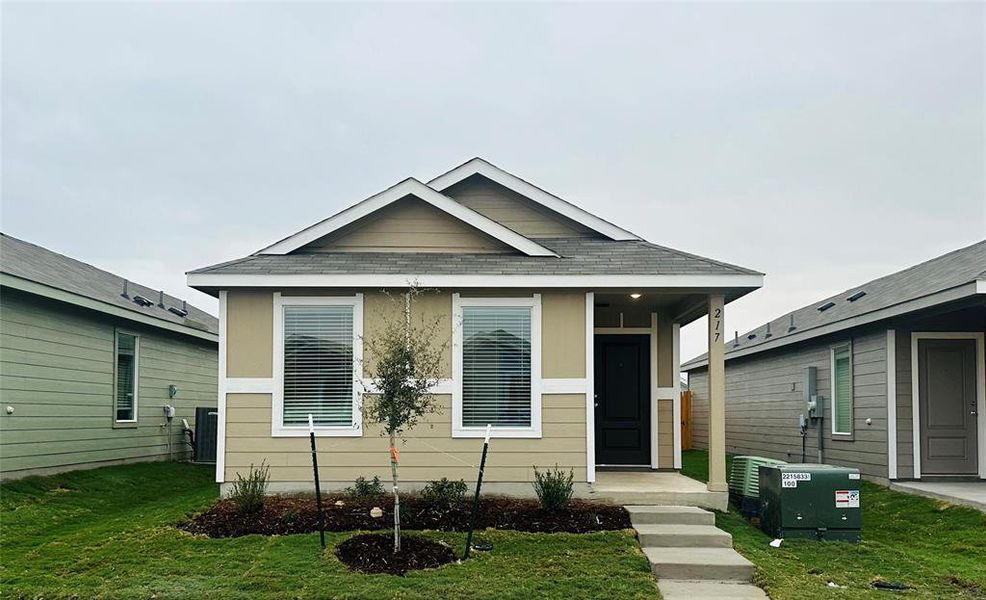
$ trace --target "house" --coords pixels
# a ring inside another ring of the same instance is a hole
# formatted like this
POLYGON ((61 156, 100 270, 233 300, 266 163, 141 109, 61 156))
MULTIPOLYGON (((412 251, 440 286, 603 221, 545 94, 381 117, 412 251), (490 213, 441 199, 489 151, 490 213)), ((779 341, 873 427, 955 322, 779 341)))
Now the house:
POLYGON ((195 406, 216 406, 218 319, 178 299, 150 289, 87 264, 4 234, 0 234, 0 429, 0 477, 11 478, 134 461, 176 459, 189 457, 182 430, 182 418, 194 426, 195 406), (166 405, 176 409, 170 422, 163 411, 166 405))
MULTIPOLYGON (((826 462, 859 468, 863 475, 876 481, 986 478, 986 359, 983 352, 986 327, 986 240, 909 268, 851 288, 780 317, 726 343, 726 441, 728 451, 796 461, 826 462), (798 420, 811 396, 817 396, 820 419, 811 420, 803 437, 798 420)), ((692 420, 694 444, 701 447, 708 441, 708 364, 704 355, 683 364, 694 396, 692 420)))
MULTIPOLYGON (((723 305, 762 286, 762 273, 659 246, 559 198, 477 157, 425 183, 409 178, 334 215, 243 258, 188 272, 188 285, 220 298, 220 422, 217 479, 226 491, 235 477, 265 460, 270 466, 272 492, 312 489, 307 413, 314 413, 325 456, 319 459, 323 489, 343 488, 359 476, 389 477, 386 443, 375 428, 364 426, 361 407, 363 341, 372 336, 392 292, 399 292, 412 283, 437 291, 419 299, 420 318, 440 320, 451 345, 443 360, 443 378, 433 390, 441 409, 412 431, 401 450, 401 473, 411 489, 438 477, 474 479, 486 423, 492 425, 492 448, 484 479, 484 490, 529 495, 534 466, 573 469, 582 494, 595 482, 598 468, 634 466, 666 471, 680 468, 678 341, 679 327, 713 311, 721 324, 723 305), (291 358, 306 335, 345 354, 322 358, 321 368, 291 358), (353 376, 331 378, 329 364, 353 376)), ((724 453, 718 453, 710 489, 725 491, 724 453)))

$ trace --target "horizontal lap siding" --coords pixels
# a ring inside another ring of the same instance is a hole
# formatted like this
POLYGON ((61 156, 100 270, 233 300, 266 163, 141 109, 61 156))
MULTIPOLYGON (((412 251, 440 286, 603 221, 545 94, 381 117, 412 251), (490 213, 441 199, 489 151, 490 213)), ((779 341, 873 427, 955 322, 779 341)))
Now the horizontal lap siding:
MULTIPOLYGON (((831 432, 830 346, 849 341, 848 337, 798 345, 776 351, 726 361, 726 446, 729 453, 760 455, 792 461, 800 461, 802 440, 798 424, 799 415, 805 412, 803 391, 805 366, 817 366, 817 391, 824 399, 823 449, 825 462, 857 467, 868 476, 882 478, 887 477, 886 412, 886 334, 883 330, 860 335, 853 339, 854 434, 851 440, 833 440, 831 432)), ((692 410, 693 445, 708 448, 708 380, 706 368, 689 373, 689 385, 694 394, 692 410)), ((816 461, 818 428, 809 428, 806 444, 806 458, 810 463, 816 461)))
POLYGON ((62 469, 103 462, 166 458, 168 437, 162 406, 169 403, 177 409, 171 432, 174 457, 186 457, 181 432, 182 417, 194 426, 194 407, 216 405, 217 346, 149 328, 112 320, 101 315, 45 299, 4 289, 0 314, 0 387, 4 407, 13 406, 14 414, 0 413, 2 471, 4 477, 22 476, 36 469, 62 469), (138 426, 114 427, 113 406, 114 333, 117 326, 139 335, 138 426), (178 387, 177 397, 169 400, 167 389, 172 383, 178 387))
MULTIPOLYGON (((580 394, 543 396, 543 437, 539 439, 496 439, 492 441, 484 478, 491 482, 525 482, 532 479, 533 467, 558 467, 574 470, 577 479, 585 479, 585 396, 580 394)), ((270 437, 271 397, 265 394, 228 394, 227 399, 226 481, 235 480, 236 475, 265 460, 271 467, 271 481, 297 482, 311 480, 310 446, 307 437, 270 437)), ((444 477, 469 479, 475 477, 483 439, 451 439, 451 396, 437 396, 440 409, 404 436, 406 441, 400 445, 401 475, 407 481, 425 481, 444 477)), ((327 481, 351 482, 358 476, 389 478, 389 458, 387 441, 377 426, 367 426, 361 438, 322 437, 318 440, 320 476, 327 481)))
MULTIPOLYGON (((532 466, 572 468, 578 480, 586 481, 585 394, 547 394, 542 396, 542 437, 538 439, 493 439, 486 479, 492 482, 525 482, 532 479, 532 466)), ((226 412, 225 482, 235 480, 235 475, 264 460, 271 465, 272 481, 302 482, 311 480, 308 438, 271 437, 271 396, 267 394, 228 394, 226 412)), ((452 439, 450 396, 439 396, 441 414, 432 415, 405 436, 408 441, 401 449, 402 475, 407 481, 473 477, 482 439, 452 439)), ((585 376, 585 292, 551 291, 542 293, 542 375, 551 378, 581 378, 585 376)), ((227 292, 228 367, 240 377, 268 377, 273 354, 269 331, 273 306, 271 292, 227 292), (249 336, 237 331, 248 326, 256 329, 249 336)), ((326 481, 351 481, 358 476, 388 476, 387 442, 374 427, 367 425, 362 438, 320 437, 320 469, 326 481)), ((451 291, 439 291, 421 296, 415 305, 413 319, 421 323, 439 322, 445 335, 451 337, 451 291)), ((364 290, 364 336, 373 340, 387 314, 404 309, 378 290, 364 290)), ((532 290, 492 291, 472 290, 466 295, 531 296, 532 290)), ((451 376, 451 349, 445 348, 440 369, 442 376, 451 376)), ((338 293, 334 290, 307 290, 305 294, 338 293)), ((366 355, 367 365, 372 365, 372 356, 366 355)))

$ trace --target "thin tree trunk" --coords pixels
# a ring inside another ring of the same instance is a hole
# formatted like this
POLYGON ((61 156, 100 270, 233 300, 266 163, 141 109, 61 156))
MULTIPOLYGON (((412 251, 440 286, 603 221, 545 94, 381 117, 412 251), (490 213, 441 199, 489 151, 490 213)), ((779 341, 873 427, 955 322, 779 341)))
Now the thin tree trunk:
POLYGON ((398 462, 395 441, 395 436, 391 434, 390 439, 391 465, 394 500, 394 553, 400 552, 401 543, 400 536, 400 504, 398 486, 398 462))

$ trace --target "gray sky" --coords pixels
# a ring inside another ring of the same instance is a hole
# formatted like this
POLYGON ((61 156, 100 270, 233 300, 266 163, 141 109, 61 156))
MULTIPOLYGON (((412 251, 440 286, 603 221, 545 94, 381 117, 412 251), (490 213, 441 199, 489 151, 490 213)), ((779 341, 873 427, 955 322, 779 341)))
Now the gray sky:
MULTIPOLYGON (((986 237, 986 123, 984 119, 984 5, 980 3, 535 5, 9 4, 2 10, 2 230, 166 291, 215 312, 215 300, 184 287, 184 271, 247 254, 411 175, 427 179, 477 154, 657 243, 767 272, 766 287, 726 308, 726 330, 745 330, 816 299, 986 237)), ((682 358, 705 351, 703 322, 684 329, 682 358)))

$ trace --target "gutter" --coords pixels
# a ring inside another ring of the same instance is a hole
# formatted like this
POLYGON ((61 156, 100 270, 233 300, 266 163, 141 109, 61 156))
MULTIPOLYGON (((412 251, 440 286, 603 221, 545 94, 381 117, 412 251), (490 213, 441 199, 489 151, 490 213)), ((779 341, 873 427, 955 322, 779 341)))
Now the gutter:
POLYGON ((5 273, 0 273, 0 285, 21 291, 124 319, 212 342, 218 344, 219 337, 217 333, 213 333, 174 323, 127 309, 105 302, 21 278, 5 273))
MULTIPOLYGON (((875 322, 977 295, 986 293, 986 280, 977 280, 965 284, 906 301, 867 313, 828 324, 798 331, 770 341, 746 348, 742 348, 725 353, 725 361, 767 350, 774 349, 875 322)), ((682 371, 688 371, 707 366, 708 358, 690 361, 682 365, 682 371)))

